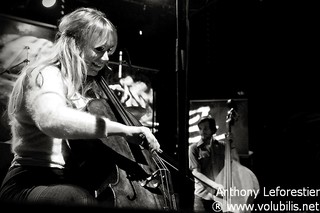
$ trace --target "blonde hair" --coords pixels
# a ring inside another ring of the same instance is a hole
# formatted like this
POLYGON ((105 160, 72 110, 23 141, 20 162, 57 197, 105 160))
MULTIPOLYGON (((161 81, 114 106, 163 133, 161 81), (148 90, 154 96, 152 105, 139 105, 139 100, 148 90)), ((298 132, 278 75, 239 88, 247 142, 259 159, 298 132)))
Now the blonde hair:
POLYGON ((19 77, 16 82, 8 102, 8 115, 10 120, 14 119, 14 115, 19 109, 21 105, 23 96, 23 90, 26 78, 32 71, 40 72, 44 67, 54 65, 60 68, 63 80, 67 89, 67 99, 71 100, 75 93, 83 90, 85 79, 86 81, 87 70, 85 62, 83 58, 85 49, 90 44, 103 43, 107 42, 107 45, 112 47, 109 53, 110 54, 114 53, 117 45, 117 34, 115 26, 107 19, 104 13, 96 9, 81 7, 61 18, 58 28, 58 31, 52 52, 38 60, 30 63, 29 65, 23 68, 19 77))

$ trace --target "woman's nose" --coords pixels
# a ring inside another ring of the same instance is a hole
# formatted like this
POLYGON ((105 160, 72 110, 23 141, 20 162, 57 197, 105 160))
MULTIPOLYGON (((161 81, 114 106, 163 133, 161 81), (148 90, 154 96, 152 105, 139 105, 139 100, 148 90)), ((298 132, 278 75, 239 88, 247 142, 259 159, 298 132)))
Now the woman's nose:
POLYGON ((104 61, 109 61, 109 56, 107 50, 103 55, 101 59, 104 61))

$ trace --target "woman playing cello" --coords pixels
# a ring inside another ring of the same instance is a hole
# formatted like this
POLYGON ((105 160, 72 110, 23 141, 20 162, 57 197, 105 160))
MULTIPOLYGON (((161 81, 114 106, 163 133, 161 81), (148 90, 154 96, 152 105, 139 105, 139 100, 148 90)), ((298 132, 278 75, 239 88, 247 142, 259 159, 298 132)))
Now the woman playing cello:
POLYGON ((50 54, 32 62, 22 70, 21 75, 17 80, 9 100, 8 111, 12 133, 12 150, 14 154, 14 158, 1 187, 0 194, 1 200, 12 202, 44 203, 66 205, 91 205, 96 203, 95 197, 89 190, 78 184, 73 174, 70 144, 69 139, 90 139, 105 138, 115 135, 121 136, 134 143, 136 138, 144 137, 151 152, 161 152, 159 143, 148 128, 141 126, 128 126, 99 115, 94 115, 83 110, 90 99, 85 96, 87 91, 95 91, 91 84, 86 84, 87 76, 95 76, 107 65, 110 55, 115 52, 117 44, 117 34, 115 28, 102 12, 89 8, 80 8, 62 17, 59 24, 54 49, 50 54))

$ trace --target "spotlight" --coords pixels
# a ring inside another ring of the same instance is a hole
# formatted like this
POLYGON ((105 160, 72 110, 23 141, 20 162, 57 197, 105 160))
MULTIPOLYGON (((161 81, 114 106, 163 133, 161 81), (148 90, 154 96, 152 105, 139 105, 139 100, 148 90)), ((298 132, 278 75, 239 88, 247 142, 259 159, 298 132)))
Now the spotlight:
POLYGON ((47 8, 52 7, 56 2, 56 0, 42 0, 42 5, 47 8))

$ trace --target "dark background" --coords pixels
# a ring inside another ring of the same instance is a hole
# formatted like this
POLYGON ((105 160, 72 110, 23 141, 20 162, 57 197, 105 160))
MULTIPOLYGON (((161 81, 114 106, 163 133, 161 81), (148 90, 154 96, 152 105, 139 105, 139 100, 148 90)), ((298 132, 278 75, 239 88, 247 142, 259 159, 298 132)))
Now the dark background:
MULTIPOLYGON (((135 65, 159 70, 153 83, 156 90, 157 118, 160 124, 157 136, 165 152, 180 163, 180 168, 188 167, 179 156, 182 148, 187 148, 186 143, 179 141, 177 112, 181 106, 178 102, 180 95, 185 95, 186 100, 198 100, 228 98, 248 98, 249 146, 253 153, 252 164, 248 165, 259 179, 260 187, 274 188, 278 186, 297 189, 303 187, 319 188, 320 139, 319 134, 320 127, 319 82, 317 75, 319 68, 319 22, 316 17, 319 9, 315 1, 263 0, 190 0, 188 9, 189 21, 189 33, 177 36, 183 41, 189 38, 189 45, 186 45, 187 57, 186 81, 181 81, 176 72, 176 54, 175 49, 177 34, 176 2, 167 0, 158 1, 144 0, 65 0, 64 4, 60 0, 58 5, 51 9, 45 9, 35 0, 10 0, 2 3, 0 12, 11 15, 55 25, 61 16, 61 9, 66 13, 79 6, 93 6, 105 12, 109 18, 118 27, 119 41, 118 50, 124 51, 123 59, 135 65), (186 88, 186 93, 177 93, 178 85, 186 88), (138 30, 143 29, 143 35, 139 37, 138 30)), ((272 199, 260 196, 258 202, 265 202, 272 199)), ((111 60, 118 61, 117 52, 111 60)), ((184 196, 188 196, 191 190, 187 190, 184 196)), ((188 209, 189 204, 184 204, 188 209)))

